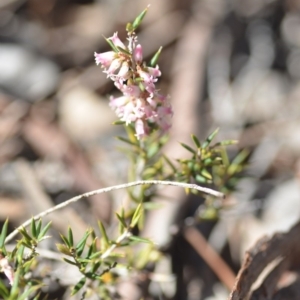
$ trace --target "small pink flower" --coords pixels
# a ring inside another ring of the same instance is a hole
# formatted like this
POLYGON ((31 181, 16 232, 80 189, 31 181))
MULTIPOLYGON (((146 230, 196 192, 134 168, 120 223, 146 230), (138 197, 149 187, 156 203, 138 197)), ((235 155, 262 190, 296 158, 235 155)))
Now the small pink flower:
POLYGON ((117 77, 123 80, 125 80, 129 78, 131 74, 130 73, 129 68, 129 64, 127 62, 123 62, 119 71, 117 75, 117 77))
POLYGON ((140 96, 141 92, 140 88, 138 86, 134 85, 126 85, 124 84, 122 88, 123 89, 120 89, 123 93, 127 95, 132 97, 137 98, 140 96))
POLYGON ((143 59, 143 54, 142 47, 139 43, 134 50, 133 57, 135 61, 139 64, 141 63, 143 59))
POLYGON ((148 67, 147 66, 147 70, 150 75, 154 78, 160 77, 161 76, 161 72, 158 68, 158 66, 154 67, 156 68, 148 67))
POLYGON ((149 130, 146 124, 140 119, 138 119, 135 123, 135 128, 136 134, 135 134, 137 138, 138 139, 139 139, 145 136, 149 133, 149 130))
POLYGON ((0 268, 2 272, 4 272, 5 275, 8 279, 11 285, 13 284, 14 278, 14 272, 7 259, 7 258, 0 255, 0 268))
POLYGON ((115 46, 120 47, 124 49, 128 49, 126 47, 120 39, 119 40, 118 34, 116 31, 113 36, 109 38, 111 41, 112 39, 112 41, 115 46))
POLYGON ((94 54, 96 63, 97 65, 101 64, 104 68, 108 68, 111 64, 113 60, 117 57, 116 53, 112 51, 107 51, 109 52, 99 53, 99 54, 95 52, 94 54))
POLYGON ((117 59, 113 60, 109 67, 109 68, 104 72, 108 74, 108 77, 111 77, 111 79, 114 79, 110 76, 114 75, 114 74, 116 71, 117 70, 121 67, 122 61, 120 59, 117 59))
POLYGON ((140 68, 138 68, 137 71, 139 75, 144 81, 144 82, 148 83, 149 82, 153 82, 153 78, 150 73, 149 73, 145 71, 140 68))

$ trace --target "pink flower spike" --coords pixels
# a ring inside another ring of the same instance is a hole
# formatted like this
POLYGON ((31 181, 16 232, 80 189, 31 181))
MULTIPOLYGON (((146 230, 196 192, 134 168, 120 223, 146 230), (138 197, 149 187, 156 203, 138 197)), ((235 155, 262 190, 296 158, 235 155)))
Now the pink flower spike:
POLYGON ((107 51, 109 52, 99 53, 99 54, 95 52, 94 54, 96 63, 97 65, 101 64, 104 68, 108 68, 111 64, 112 62, 116 57, 116 53, 112 51, 107 51))
POLYGON ((133 56, 135 61, 139 64, 142 62, 143 58, 143 52, 142 47, 139 43, 134 50, 133 56))
POLYGON ((115 46, 120 47, 124 49, 128 49, 126 47, 120 39, 119 40, 118 34, 116 31, 113 36, 109 38, 111 41, 112 39, 112 41, 115 46))

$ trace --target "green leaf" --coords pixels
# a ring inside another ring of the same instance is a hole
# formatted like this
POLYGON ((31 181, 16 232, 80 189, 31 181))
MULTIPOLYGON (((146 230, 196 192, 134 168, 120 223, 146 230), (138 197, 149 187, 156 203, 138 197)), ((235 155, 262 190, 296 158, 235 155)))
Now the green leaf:
POLYGON ((40 233, 42 225, 42 221, 41 218, 37 220, 36 226, 37 238, 36 236, 37 240, 40 233))
POLYGON ((160 149, 160 145, 157 143, 153 143, 148 147, 147 152, 147 157, 150 158, 154 156, 158 153, 160 149))
POLYGON ((86 257, 86 258, 90 258, 91 255, 96 252, 96 242, 97 238, 95 238, 89 247, 88 253, 86 257))
POLYGON ((216 147, 222 146, 226 146, 238 144, 238 140, 225 140, 220 142, 219 142, 214 145, 214 149, 216 147))
POLYGON ((126 31, 128 32, 132 32, 134 30, 132 24, 131 23, 127 23, 126 27, 126 31))
POLYGON ((32 218, 31 223, 31 233, 34 238, 37 238, 37 231, 35 222, 34 218, 32 218))
POLYGON ((180 145, 190 152, 194 154, 196 154, 196 151, 189 146, 183 143, 180 143, 180 145))
POLYGON ((127 55, 131 56, 131 53, 125 49, 121 47, 117 46, 116 46, 119 51, 120 52, 121 52, 127 55))
POLYGON ((117 136, 116 138, 119 140, 124 142, 130 145, 136 146, 136 143, 131 141, 128 139, 123 137, 117 136))
POLYGON ((78 266, 77 263, 66 258, 63 258, 64 261, 72 265, 78 266))
POLYGON ((162 208, 164 205, 162 203, 156 202, 147 202, 145 203, 144 204, 144 209, 147 210, 154 210, 162 208))
POLYGON ((168 157, 163 154, 164 155, 162 155, 168 165, 170 166, 174 173, 177 171, 176 167, 174 165, 169 159, 168 157))
POLYGON ((0 248, 5 255, 6 255, 5 242, 5 241, 7 234, 8 224, 8 220, 7 218, 1 230, 0 241, 0 248))
POLYGON ((86 277, 82 277, 84 278, 81 278, 79 282, 75 285, 73 289, 72 288, 71 296, 74 296, 84 285, 86 281, 86 277))
POLYGON ((39 240, 43 237, 44 237, 47 232, 49 229, 51 225, 52 221, 51 221, 47 223, 45 227, 41 230, 38 236, 38 240, 39 240))
POLYGON ((71 227, 69 225, 68 230, 68 238, 69 244, 72 248, 74 244, 73 239, 73 235, 71 227))
POLYGON ((8 297, 9 297, 9 292, 8 290, 2 281, 1 279, 0 282, 0 294, 4 299, 8 297))
POLYGON ((141 202, 137 207, 135 211, 131 221, 130 226, 132 228, 137 224, 142 214, 143 210, 143 207, 141 202))
POLYGON ((149 6, 141 12, 136 18, 133 22, 132 25, 132 29, 135 30, 136 30, 141 23, 146 14, 148 10, 148 8, 149 6))
POLYGON ((44 286, 43 284, 38 284, 40 285, 36 285, 32 286, 28 289, 23 292, 21 296, 18 297, 18 300, 24 300, 28 299, 30 295, 35 293, 36 291, 44 286))
POLYGON ((106 42, 107 42, 114 52, 118 53, 120 51, 118 49, 110 39, 105 38, 106 42))
POLYGON ((124 230, 124 228, 127 228, 127 225, 124 218, 122 217, 117 213, 116 214, 116 215, 121 224, 124 230))
POLYGON ((29 260, 25 262, 24 263, 22 266, 24 269, 24 273, 27 273, 30 269, 31 266, 35 259, 34 257, 29 260))
POLYGON ((150 65, 151 67, 155 67, 156 65, 162 50, 162 46, 161 46, 151 59, 150 61, 150 65))
POLYGON ((123 125, 127 123, 124 121, 118 120, 116 121, 115 121, 111 124, 116 125, 123 125))
POLYGON ((101 266, 101 262, 96 262, 93 266, 91 271, 92 273, 96 273, 100 266, 101 266))
POLYGON ((72 256, 72 254, 69 248, 69 246, 68 248, 65 244, 61 244, 57 243, 56 246, 59 252, 60 252, 66 255, 71 256, 72 256))
POLYGON ((196 181, 200 183, 206 183, 207 181, 208 180, 204 177, 198 174, 197 174, 195 178, 196 181))
POLYGON ((98 221, 98 226, 101 233, 103 239, 106 245, 105 246, 105 247, 109 246, 110 242, 108 237, 104 226, 102 222, 100 221, 98 221))
POLYGON ((16 294, 17 296, 19 287, 19 281, 21 269, 19 266, 14 274, 14 279, 12 287, 10 293, 10 295, 16 294))
POLYGON ((200 148, 201 146, 200 142, 196 136, 192 134, 191 137, 193 141, 197 148, 200 148))
POLYGON ((71 248, 71 246, 67 237, 66 237, 62 234, 60 234, 60 236, 63 241, 68 248, 71 248))
POLYGON ((78 256, 82 256, 81 255, 85 247, 86 243, 87 240, 92 231, 91 230, 87 230, 84 235, 82 239, 80 240, 76 246, 76 252, 78 256))
POLYGON ((17 260, 18 264, 22 263, 24 251, 25 250, 25 246, 21 244, 20 245, 16 253, 17 260))
POLYGON ((243 163, 245 162, 249 155, 249 151, 245 149, 238 153, 238 154, 233 160, 227 170, 228 175, 232 176, 236 173, 237 173, 241 172, 244 167, 243 168, 243 163))
POLYGON ((206 169, 202 169, 201 171, 201 175, 206 178, 210 180, 212 180, 212 176, 206 169))
POLYGON ((32 240, 32 238, 27 232, 26 230, 23 226, 18 230, 25 240, 30 243, 32 240))
POLYGON ((153 244, 151 243, 153 242, 148 239, 142 238, 138 236, 131 236, 130 235, 129 240, 137 242, 147 243, 148 244, 153 244))
POLYGON ((205 142, 203 143, 202 148, 204 149, 208 147, 211 142, 215 137, 217 134, 219 130, 219 128, 217 128, 213 133, 209 135, 205 142))

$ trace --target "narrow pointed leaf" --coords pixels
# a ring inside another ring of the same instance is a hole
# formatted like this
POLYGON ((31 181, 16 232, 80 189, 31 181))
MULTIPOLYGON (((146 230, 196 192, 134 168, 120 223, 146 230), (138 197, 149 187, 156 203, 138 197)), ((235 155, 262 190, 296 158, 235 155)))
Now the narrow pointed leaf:
POLYGON ((117 46, 116 46, 119 52, 121 52, 127 55, 131 56, 131 53, 125 49, 121 47, 117 46))
POLYGON ((72 265, 78 266, 77 265, 77 263, 66 258, 63 258, 64 261, 72 265))
POLYGON ((148 7, 142 11, 136 18, 133 22, 132 25, 133 30, 136 30, 141 23, 146 14, 148 10, 148 7))
POLYGON ((111 124, 116 125, 123 125, 127 123, 124 121, 116 120, 118 121, 115 121, 111 124))
POLYGON ((120 140, 128 144, 136 146, 136 143, 131 141, 126 138, 117 136, 116 138, 119 140, 120 140))
POLYGON ((72 288, 71 296, 74 296, 84 285, 86 281, 86 277, 82 277, 84 278, 81 278, 79 282, 75 285, 73 289, 72 288))
POLYGON ((132 228, 138 223, 139 219, 141 216, 142 211, 143 207, 142 209, 142 204, 140 203, 137 207, 135 211, 131 221, 130 226, 132 228))
POLYGON ((201 146, 200 142, 196 136, 192 134, 191 136, 193 141, 197 148, 200 148, 201 146))
POLYGON ((68 238, 69 244, 72 248, 74 244, 73 239, 73 235, 71 227, 69 227, 68 230, 68 238))
POLYGON ((37 230, 34 218, 32 218, 31 223, 31 233, 34 238, 37 238, 37 230))
POLYGON ((219 130, 219 128, 217 128, 213 133, 209 135, 209 136, 203 144, 202 147, 204 149, 208 147, 213 139, 214 139, 217 134, 219 130))
POLYGON ((2 249, 3 248, 5 244, 5 240, 7 235, 8 224, 8 220, 7 218, 2 228, 0 238, 0 249, 2 249))
POLYGON ((62 234, 60 234, 61 239, 62 239, 68 248, 72 247, 71 246, 67 237, 66 237, 62 234))
POLYGON ((18 230, 23 237, 25 240, 26 238, 26 241, 30 243, 31 240, 32 242, 32 237, 29 235, 24 227, 22 227, 22 228, 18 230))
POLYGON ((156 65, 162 50, 162 46, 161 46, 151 59, 150 61, 150 65, 151 67, 155 67, 156 65))
POLYGON ((39 221, 38 219, 36 225, 37 239, 39 235, 41 230, 42 225, 42 221, 40 217, 39 221))
POLYGON ((85 247, 86 243, 86 242, 88 238, 91 233, 91 230, 87 230, 84 235, 82 239, 80 240, 76 246, 76 251, 78 256, 82 256, 81 255, 85 247))
POLYGON ((8 290, 1 280, 0 281, 0 296, 1 296, 5 299, 7 299, 9 295, 9 291, 8 290))
POLYGON ((106 230, 102 222, 100 221, 98 221, 98 226, 101 233, 103 239, 107 246, 111 243, 110 242, 106 232, 106 230))
POLYGON ((51 225, 52 221, 51 221, 47 223, 45 227, 41 230, 38 236, 38 239, 42 238, 47 232, 49 229, 51 225))
POLYGON ((142 238, 138 236, 131 236, 130 235, 129 240, 137 242, 147 243, 148 244, 153 244, 151 243, 153 242, 148 239, 142 238))
POLYGON ((121 224, 122 224, 123 228, 127 228, 127 225, 123 217, 121 217, 117 212, 116 215, 121 224))
POLYGON ((163 154, 164 155, 162 155, 168 165, 170 166, 174 173, 177 171, 176 167, 174 165, 169 159, 168 157, 163 154))
POLYGON ((113 51, 117 53, 120 51, 118 49, 110 39, 105 38, 106 41, 112 49, 113 50, 115 50, 113 51))
POLYGON ((180 143, 180 145, 190 152, 194 154, 196 154, 196 151, 189 146, 183 143, 180 143))

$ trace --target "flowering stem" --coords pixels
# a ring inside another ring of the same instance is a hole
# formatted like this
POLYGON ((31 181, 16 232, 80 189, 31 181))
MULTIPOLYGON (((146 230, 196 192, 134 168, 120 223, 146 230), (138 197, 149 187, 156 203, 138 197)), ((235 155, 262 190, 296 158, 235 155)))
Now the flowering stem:
POLYGON ((45 216, 55 211, 63 208, 67 206, 72 203, 76 202, 82 199, 90 197, 96 195, 109 192, 115 190, 127 188, 140 185, 160 185, 175 186, 190 189, 194 189, 207 194, 220 198, 224 198, 226 196, 222 193, 209 188, 199 186, 195 184, 190 184, 186 183, 169 181, 153 180, 148 180, 144 181, 140 181, 136 181, 124 184, 117 185, 96 190, 85 193, 74 197, 68 200, 53 207, 38 214, 31 218, 26 221, 6 237, 5 243, 11 241, 19 232, 22 227, 26 227, 32 223, 32 219, 36 220, 45 216))

